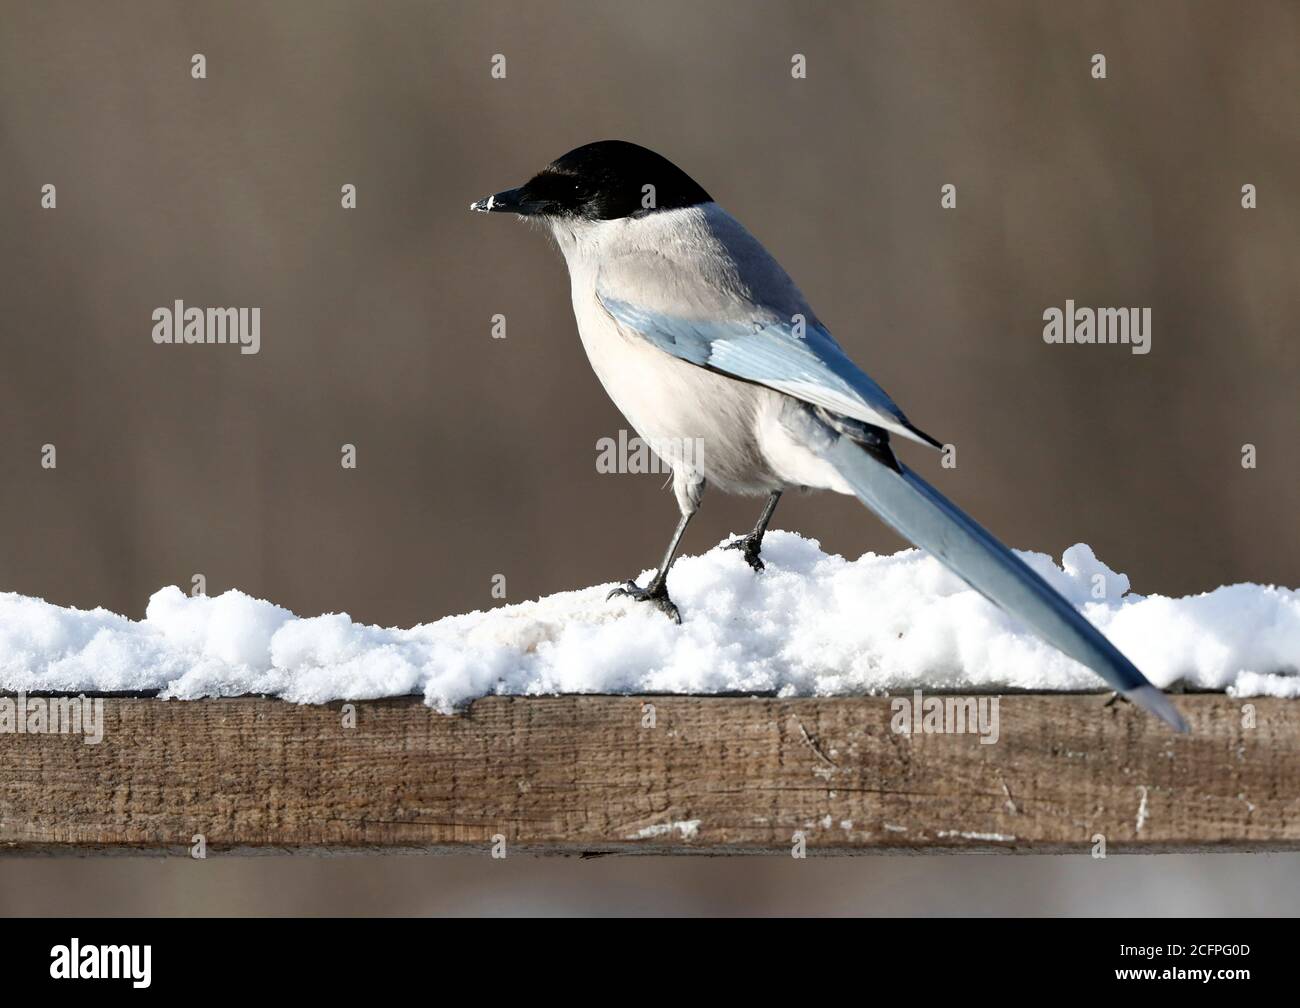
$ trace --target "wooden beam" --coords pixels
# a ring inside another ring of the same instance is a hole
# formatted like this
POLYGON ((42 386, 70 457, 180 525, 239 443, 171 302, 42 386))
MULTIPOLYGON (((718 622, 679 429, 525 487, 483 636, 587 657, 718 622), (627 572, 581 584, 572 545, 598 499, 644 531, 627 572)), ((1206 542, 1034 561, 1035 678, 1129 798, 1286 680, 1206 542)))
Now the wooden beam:
POLYGON ((187 854, 199 833, 209 853, 384 849, 490 853, 494 837, 503 837, 505 853, 792 853, 802 836, 808 854, 953 851, 1092 852, 1103 835, 1107 852, 1300 849, 1300 705, 1288 701, 1191 694, 1177 699, 1193 730, 1179 737, 1136 709, 1095 695, 1007 695, 1000 698, 997 742, 983 745, 978 734, 899 734, 892 730, 890 698, 815 699, 579 696, 483 699, 462 715, 440 716, 412 698, 355 703, 354 728, 343 705, 301 706, 260 698, 201 701, 105 698, 105 736, 97 746, 71 735, 0 734, 0 851, 78 854, 107 851, 187 854))

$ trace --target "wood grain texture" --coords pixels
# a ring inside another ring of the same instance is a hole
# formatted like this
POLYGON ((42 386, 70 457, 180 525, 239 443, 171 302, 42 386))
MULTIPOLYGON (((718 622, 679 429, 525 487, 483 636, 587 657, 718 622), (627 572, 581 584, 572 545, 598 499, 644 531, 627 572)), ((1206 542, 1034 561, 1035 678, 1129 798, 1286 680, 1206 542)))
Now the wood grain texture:
POLYGON ((0 734, 0 851, 35 853, 137 852, 187 854, 194 834, 204 835, 209 853, 382 849, 487 852, 498 834, 509 852, 789 853, 802 832, 809 857, 827 853, 968 851, 1089 852, 1100 833, 1109 853, 1207 849, 1300 850, 1300 703, 1203 695, 1176 698, 1193 731, 1179 737, 1132 707, 1092 695, 1003 695, 998 742, 982 745, 977 735, 902 735, 890 730, 890 700, 575 696, 483 699, 461 716, 441 716, 411 698, 356 703, 356 727, 344 728, 342 705, 302 706, 256 698, 191 702, 106 698, 105 738, 88 746, 77 736, 0 734), (654 727, 644 727, 646 704, 654 705, 654 727), (1253 704, 1254 726, 1242 713, 1253 704))

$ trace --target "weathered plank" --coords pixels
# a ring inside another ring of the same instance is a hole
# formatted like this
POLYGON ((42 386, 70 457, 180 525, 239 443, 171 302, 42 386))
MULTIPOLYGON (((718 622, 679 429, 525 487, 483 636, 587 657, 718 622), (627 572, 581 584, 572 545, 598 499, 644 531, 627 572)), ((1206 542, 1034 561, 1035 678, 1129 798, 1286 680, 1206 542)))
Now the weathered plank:
POLYGON ((802 833, 808 854, 959 851, 1086 852, 1104 835, 1108 853, 1206 849, 1273 850, 1300 849, 1300 703, 1202 694, 1177 698, 1193 732, 1179 737, 1139 711, 1094 695, 1010 695, 1000 698, 997 742, 982 745, 977 734, 899 734, 892 730, 889 698, 815 699, 576 696, 484 699, 461 716, 439 716, 415 699, 357 702, 354 727, 346 727, 343 705, 303 706, 256 698, 193 702, 106 698, 105 737, 97 746, 68 735, 0 734, 0 849, 12 852, 189 852, 195 834, 204 836, 208 852, 395 850, 488 851, 499 835, 510 852, 790 852, 802 833))

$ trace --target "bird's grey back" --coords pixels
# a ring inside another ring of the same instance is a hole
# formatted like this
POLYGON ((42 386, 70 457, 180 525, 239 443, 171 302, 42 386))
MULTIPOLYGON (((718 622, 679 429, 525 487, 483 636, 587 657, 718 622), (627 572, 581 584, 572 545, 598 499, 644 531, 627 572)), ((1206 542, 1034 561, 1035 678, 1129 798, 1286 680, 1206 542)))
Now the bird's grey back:
POLYGON ((813 312, 788 273, 740 223, 714 202, 696 207, 650 214, 644 217, 604 223, 595 228, 599 259, 598 288, 647 309, 686 320, 787 321, 796 314, 817 325, 813 312))

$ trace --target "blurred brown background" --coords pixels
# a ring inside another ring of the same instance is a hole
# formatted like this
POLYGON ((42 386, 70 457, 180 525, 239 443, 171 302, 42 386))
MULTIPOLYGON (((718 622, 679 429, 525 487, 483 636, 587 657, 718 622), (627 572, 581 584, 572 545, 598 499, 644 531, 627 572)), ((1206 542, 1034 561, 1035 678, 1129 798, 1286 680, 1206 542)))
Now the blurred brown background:
MULTIPOLYGON (((0 7, 0 258, 4 354, 0 364, 0 588, 141 616, 153 590, 204 573, 211 594, 233 586, 307 614, 343 610, 362 620, 402 626, 490 604, 491 575, 505 573, 511 601, 631 575, 655 562, 677 515, 661 476, 599 476, 594 443, 626 426, 588 369, 573 326, 563 261, 538 231, 466 211, 470 200, 518 183, 555 156, 593 138, 629 138, 661 151, 692 174, 779 257, 846 348, 925 429, 960 446, 955 472, 917 454, 921 470, 1013 546, 1053 552, 1084 540, 1142 592, 1187 593, 1242 579, 1299 585, 1297 416, 1300 198, 1300 8, 1294 2, 995 3, 557 2, 2 3, 0 7), (179 299, 196 306, 261 306, 262 351, 153 344, 151 311, 179 299), (1154 349, 1044 345, 1041 312, 1070 298, 1083 305, 1151 307, 1154 349), (958 186, 957 210, 938 208, 942 183, 958 186), (358 445, 359 468, 339 467, 342 443, 358 445), (340 209, 342 184, 358 186, 358 209, 340 209), (191 54, 207 56, 207 80, 190 78, 191 54), (43 443, 57 445, 58 469, 40 468, 43 443), (43 184, 57 185, 58 209, 40 209, 43 184), (806 55, 808 79, 791 79, 791 54, 806 55), (1258 469, 1240 467, 1244 442, 1258 446, 1258 469), (1243 184, 1257 186, 1259 209, 1240 208, 1243 184), (490 339, 489 319, 506 315, 508 339, 490 339), (1108 80, 1090 77, 1095 52, 1106 54, 1108 80), (507 56, 507 79, 489 76, 494 53, 507 56)), ((854 501, 821 494, 784 503, 776 521, 849 556, 902 545, 854 501)), ((685 544, 695 553, 752 524, 760 502, 710 495, 685 544)))
POLYGON ((916 916, 968 915, 1133 916, 1295 915, 1300 900, 1300 856, 1229 854, 1091 857, 1084 855, 821 858, 755 857, 605 857, 593 860, 515 856, 493 861, 486 853, 479 857, 387 857, 150 859, 0 859, 0 915, 380 915, 817 915, 916 916))

